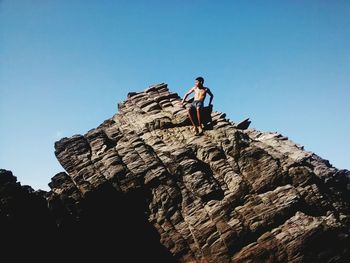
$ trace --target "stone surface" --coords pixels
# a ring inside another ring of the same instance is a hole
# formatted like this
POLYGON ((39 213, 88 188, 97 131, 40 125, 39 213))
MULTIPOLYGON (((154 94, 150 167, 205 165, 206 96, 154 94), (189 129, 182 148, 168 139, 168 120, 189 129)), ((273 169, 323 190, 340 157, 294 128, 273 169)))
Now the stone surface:
MULTIPOLYGON (((244 129, 228 119, 223 113, 213 111, 211 129, 205 130, 203 136, 194 136, 184 108, 178 95, 169 91, 166 84, 158 84, 150 87, 143 92, 130 92, 126 100, 118 104, 118 113, 84 135, 77 135, 55 142, 55 155, 66 171, 53 177, 50 184, 51 190, 46 196, 49 208, 59 229, 76 234, 62 235, 64 240, 84 233, 84 240, 78 239, 87 247, 93 249, 94 245, 85 244, 94 238, 115 237, 120 253, 129 249, 149 260, 160 252, 165 263, 171 259, 181 262, 342 262, 349 256, 350 194, 350 171, 336 169, 330 163, 278 133, 262 132, 252 129, 244 129)), ((95 249, 103 252, 103 247, 95 245, 95 249)), ((128 262, 133 262, 132 251, 130 255, 128 262)), ((113 248, 107 244, 107 251, 113 248)))
POLYGON ((15 260, 18 256, 29 257, 39 251, 50 251, 53 246, 48 241, 51 236, 55 234, 56 227, 54 219, 50 213, 45 196, 47 193, 43 191, 34 191, 30 186, 22 186, 17 182, 17 178, 11 172, 0 168, 0 227, 1 239, 0 244, 1 260, 6 262, 5 258, 9 261, 15 260))

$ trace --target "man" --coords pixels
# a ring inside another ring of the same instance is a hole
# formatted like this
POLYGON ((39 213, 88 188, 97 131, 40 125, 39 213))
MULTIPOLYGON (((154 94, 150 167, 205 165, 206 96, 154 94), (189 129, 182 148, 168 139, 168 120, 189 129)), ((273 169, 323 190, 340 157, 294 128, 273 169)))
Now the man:
POLYGON ((191 105, 191 106, 188 110, 188 115, 193 126, 194 131, 196 135, 199 135, 203 133, 203 127, 201 121, 201 109, 202 111, 204 105, 204 101, 208 93, 210 97, 209 106, 212 106, 213 95, 209 88, 203 86, 204 82, 204 78, 202 77, 197 77, 195 81, 195 86, 190 89, 185 95, 181 103, 183 105, 189 95, 194 92, 194 100, 191 105), (198 121, 198 126, 197 126, 192 117, 191 113, 194 108, 195 110, 198 121))

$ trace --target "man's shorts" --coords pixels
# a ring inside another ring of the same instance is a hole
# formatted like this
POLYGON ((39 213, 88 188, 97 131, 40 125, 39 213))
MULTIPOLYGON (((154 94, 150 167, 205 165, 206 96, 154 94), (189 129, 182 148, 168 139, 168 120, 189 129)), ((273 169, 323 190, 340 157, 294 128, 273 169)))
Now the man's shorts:
POLYGON ((202 109, 203 107, 203 101, 198 100, 194 100, 191 105, 191 106, 195 108, 199 108, 202 109))

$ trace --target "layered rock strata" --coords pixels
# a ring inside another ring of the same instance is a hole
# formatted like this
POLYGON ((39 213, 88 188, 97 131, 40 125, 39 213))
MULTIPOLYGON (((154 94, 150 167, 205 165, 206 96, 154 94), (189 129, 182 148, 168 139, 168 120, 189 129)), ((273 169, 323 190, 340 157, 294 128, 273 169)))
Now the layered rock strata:
MULTIPOLYGON (((66 171, 53 177, 50 186, 52 190, 46 195, 48 205, 58 227, 70 233, 64 238, 83 234, 87 248, 104 248, 91 239, 103 239, 106 235, 119 237, 116 241, 117 247, 108 243, 106 251, 134 251, 149 261, 159 253, 165 261, 172 260, 182 262, 341 262, 349 256, 350 196, 350 171, 338 170, 325 160, 278 133, 262 132, 252 129, 241 130, 221 112, 212 112, 212 126, 201 136, 195 136, 187 117, 187 110, 181 106, 180 96, 169 91, 165 83, 149 87, 143 92, 129 94, 126 100, 118 104, 118 113, 84 135, 78 135, 62 139, 55 144, 55 155, 66 171)), ((131 254, 128 263, 134 259, 131 254)))

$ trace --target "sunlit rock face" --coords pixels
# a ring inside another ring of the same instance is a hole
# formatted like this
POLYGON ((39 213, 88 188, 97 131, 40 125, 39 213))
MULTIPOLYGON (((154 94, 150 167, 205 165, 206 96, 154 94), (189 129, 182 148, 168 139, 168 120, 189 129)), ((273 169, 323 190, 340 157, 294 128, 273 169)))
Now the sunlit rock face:
POLYGON ((187 109, 181 106, 178 94, 169 91, 166 84, 159 84, 150 87, 143 92, 130 92, 126 100, 118 104, 118 113, 84 135, 77 135, 55 142, 55 155, 66 171, 55 175, 49 184, 51 191, 45 194, 49 211, 55 223, 60 239, 77 255, 74 245, 87 249, 92 256, 114 255, 116 259, 122 257, 131 262, 158 260, 164 262, 341 262, 349 256, 350 208, 350 171, 333 168, 329 162, 310 152, 279 134, 248 129, 242 130, 223 113, 214 111, 211 115, 212 122, 200 137, 194 134, 187 116, 187 109))

